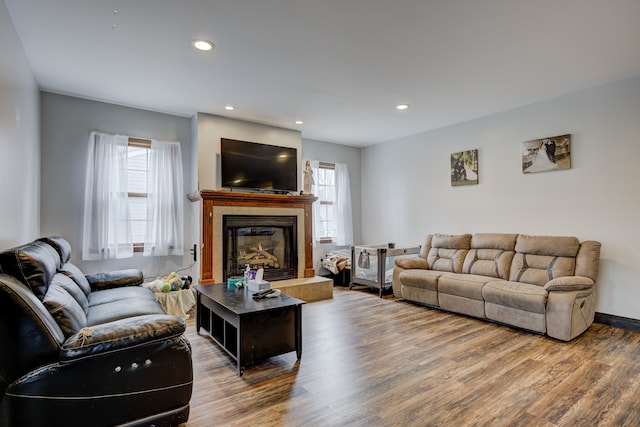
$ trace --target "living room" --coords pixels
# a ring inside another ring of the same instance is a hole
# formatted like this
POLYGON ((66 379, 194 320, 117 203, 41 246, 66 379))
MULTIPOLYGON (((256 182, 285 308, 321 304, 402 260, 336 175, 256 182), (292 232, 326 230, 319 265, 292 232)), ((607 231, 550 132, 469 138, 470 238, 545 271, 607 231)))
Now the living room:
MULTIPOLYGON (((420 246, 428 233, 516 232, 529 234, 573 236, 602 243, 596 302, 596 321, 622 324, 632 328, 640 323, 640 289, 637 284, 640 273, 636 213, 640 207, 632 184, 640 153, 640 72, 638 55, 629 59, 633 72, 591 87, 559 88, 555 95, 486 115, 424 131, 406 133, 366 147, 306 138, 304 129, 286 128, 204 112, 183 116, 90 99, 43 89, 37 82, 5 1, 0 6, 0 51, 4 57, 0 69, 0 148, 3 176, 2 195, 7 207, 0 215, 0 243, 3 249, 54 233, 66 237, 74 249, 74 261, 83 271, 94 272, 131 266, 131 259, 85 262, 79 259, 86 153, 85 143, 91 129, 181 141, 185 194, 202 189, 216 189, 216 149, 221 137, 275 144, 283 141, 299 150, 301 158, 348 163, 352 190, 354 244, 371 244, 387 242, 420 246), (522 142, 561 134, 572 134, 571 169, 524 175, 521 168, 522 142), (479 157, 479 184, 453 188, 450 183, 450 154, 477 148, 479 157)), ((183 257, 134 258, 136 267, 151 276, 190 265, 193 257, 187 250, 183 257)), ((185 248, 199 242, 199 211, 185 198, 184 203, 185 248)), ((631 5, 627 19, 638 22, 637 8, 631 5)), ((314 249, 315 263, 331 244, 314 249)), ((492 96, 480 89, 469 98, 492 96)), ((533 64, 542 67, 555 66, 561 73, 562 64, 533 64)), ((197 263, 190 271, 197 280, 199 270, 197 263)))

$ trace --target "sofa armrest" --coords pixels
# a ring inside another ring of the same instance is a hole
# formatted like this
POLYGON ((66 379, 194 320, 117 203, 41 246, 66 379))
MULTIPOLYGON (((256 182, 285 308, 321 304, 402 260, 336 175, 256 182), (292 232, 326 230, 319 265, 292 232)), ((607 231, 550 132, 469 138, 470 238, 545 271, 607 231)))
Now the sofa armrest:
POLYGON ((61 361, 71 361, 76 359, 133 347, 153 342, 162 341, 183 334, 186 328, 185 321, 179 317, 168 315, 153 314, 127 318, 98 325, 83 328, 65 341, 62 347, 61 361))
POLYGON ((429 269, 428 263, 426 259, 419 257, 400 257, 395 259, 396 266, 406 269, 429 269))
POLYGON ((555 278, 548 282, 544 287, 545 290, 549 292, 554 291, 574 291, 590 289, 595 285, 594 281, 590 278, 582 276, 565 276, 561 277, 555 278))
POLYGON ((143 284, 143 275, 141 271, 137 269, 125 269, 121 270, 116 270, 107 272, 85 275, 93 291, 128 286, 137 286, 143 284))

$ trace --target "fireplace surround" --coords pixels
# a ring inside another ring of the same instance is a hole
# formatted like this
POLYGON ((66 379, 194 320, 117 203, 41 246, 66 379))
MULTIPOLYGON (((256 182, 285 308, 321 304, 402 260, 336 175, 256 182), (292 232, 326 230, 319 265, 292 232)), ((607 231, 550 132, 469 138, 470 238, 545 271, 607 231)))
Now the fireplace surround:
POLYGON ((297 277, 297 216, 238 215, 223 215, 223 283, 227 278, 242 276, 247 265, 251 270, 264 269, 264 280, 270 281, 292 279, 297 277))
POLYGON ((224 248, 223 239, 223 219, 227 216, 265 216, 278 217, 287 216, 296 218, 296 239, 297 265, 295 273, 295 278, 311 278, 315 276, 313 265, 312 223, 312 204, 317 198, 312 195, 281 195, 257 193, 247 193, 217 190, 202 190, 196 193, 190 193, 189 198, 192 202, 201 201, 201 238, 200 261, 200 284, 220 283, 224 280, 223 259, 224 248))

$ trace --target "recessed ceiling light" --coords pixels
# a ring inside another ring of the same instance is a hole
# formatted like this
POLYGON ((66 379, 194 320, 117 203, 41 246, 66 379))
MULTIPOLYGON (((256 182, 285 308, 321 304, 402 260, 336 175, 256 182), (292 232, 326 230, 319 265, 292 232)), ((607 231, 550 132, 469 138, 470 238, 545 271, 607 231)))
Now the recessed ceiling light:
POLYGON ((303 121, 302 120, 298 120, 294 122, 296 123, 295 124, 299 125, 303 124, 303 121))
POLYGON ((225 109, 226 110, 230 111, 234 110, 234 107, 232 105, 228 105, 224 107, 225 109))
POLYGON ((396 106, 396 109, 401 110, 405 110, 409 108, 409 105, 407 104, 400 104, 396 106))
POLYGON ((192 45, 197 49, 203 51, 209 51, 213 49, 215 45, 210 41, 202 39, 197 39, 192 41, 192 45))

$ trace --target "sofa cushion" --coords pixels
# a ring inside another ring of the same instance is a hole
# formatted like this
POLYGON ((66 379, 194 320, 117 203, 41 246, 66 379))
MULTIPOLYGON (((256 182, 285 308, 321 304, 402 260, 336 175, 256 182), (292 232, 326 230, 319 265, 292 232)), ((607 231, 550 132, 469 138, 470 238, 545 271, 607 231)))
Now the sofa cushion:
POLYGON ((519 253, 565 257, 576 257, 579 247, 579 241, 576 237, 556 236, 532 236, 520 234, 517 239, 515 251, 519 253))
POLYGON ((470 274, 446 273, 441 276, 438 281, 438 292, 476 300, 483 301, 482 293, 482 289, 486 283, 494 280, 495 278, 470 274))
POLYGON ((87 326, 92 326, 131 317, 152 314, 166 314, 163 308, 155 299, 149 300, 150 299, 137 300, 133 298, 118 300, 110 302, 106 302, 102 304, 91 306, 87 316, 87 326))
POLYGON ((472 236, 470 244, 471 248, 467 254, 463 266, 463 273, 480 275, 503 279, 509 279, 510 267, 515 252, 514 249, 516 244, 517 234, 493 233, 477 233, 472 236))
POLYGON ((43 242, 36 241, 31 243, 6 250, 0 253, 0 270, 4 273, 12 276, 29 286, 34 294, 42 301, 48 290, 49 285, 60 264, 60 259, 58 253, 49 245, 43 242))
POLYGON ((549 281, 555 278, 574 275, 576 262, 576 257, 580 245, 578 239, 574 237, 554 236, 535 236, 519 235, 516 244, 516 254, 511 265, 509 280, 519 282, 523 282, 543 286, 549 281))
POLYGON ((401 272, 399 275, 402 285, 411 287, 420 288, 437 291, 438 280, 445 272, 419 269, 409 269, 401 272))
POLYGON ((89 296, 92 290, 88 281, 84 274, 79 268, 70 262, 66 262, 59 268, 59 272, 71 278, 82 290, 86 296, 89 296))
POLYGON ((57 273, 51 282, 51 285, 56 284, 58 285, 68 292, 76 301, 86 314, 88 311, 89 305, 87 297, 81 288, 69 277, 61 273, 57 273))
POLYGON ((522 283, 510 281, 490 281, 482 289, 482 295, 485 302, 517 309, 529 312, 544 314, 546 309, 547 292, 543 287, 526 283, 522 283))
POLYGON ((465 258, 463 266, 463 272, 469 274, 473 274, 503 279, 509 279, 510 268, 515 252, 501 249, 493 249, 477 248, 475 249, 470 249, 465 258))
POLYGON ((431 269, 433 270, 458 273, 462 272, 462 268, 466 254, 470 246, 471 235, 467 234, 461 235, 453 235, 435 234, 432 239, 431 246, 427 256, 427 260, 431 269))
POLYGON ((78 267, 68 261, 71 259, 71 247, 68 241, 61 237, 57 236, 50 236, 38 239, 37 241, 41 241, 51 246, 58 254, 60 258, 60 266, 58 267, 58 271, 70 277, 82 290, 87 297, 90 294, 91 288, 85 276, 78 267))
POLYGON ((454 235, 438 234, 434 234, 431 243, 431 248, 438 248, 461 249, 470 249, 471 234, 454 235))
POLYGON ((91 307, 102 304, 109 303, 132 298, 133 299, 141 301, 157 301, 152 291, 142 286, 129 286, 127 287, 106 289, 92 292, 89 296, 89 306, 91 307))
POLYGON ((71 255, 71 247, 68 241, 61 237, 57 236, 51 236, 38 239, 38 240, 46 243, 53 247, 59 255, 61 264, 69 262, 71 255))
POLYGON ((495 249, 507 251, 514 251, 518 234, 496 233, 476 233, 471 236, 470 248, 483 249, 495 249))
POLYGON ((428 263, 427 263, 426 259, 418 257, 396 257, 395 260, 395 265, 405 269, 428 269, 429 267, 428 263))
POLYGON ((43 303, 62 331, 66 339, 87 325, 87 317, 85 312, 73 296, 58 283, 52 283, 48 288, 46 295, 44 296, 43 303))
POLYGON ((137 269, 123 269, 121 270, 113 270, 108 272, 104 272, 84 275, 86 278, 92 290, 92 291, 109 289, 112 288, 119 288, 127 286, 137 286, 142 284, 144 280, 142 272, 137 269))
POLYGON ((512 262, 509 280, 516 282, 521 282, 543 286, 548 282, 554 278, 573 275, 575 268, 575 258, 516 253, 512 262))
POLYGON ((432 234, 428 234, 426 237, 424 245, 420 248, 419 257, 422 258, 426 259, 428 255, 428 253, 431 248, 433 236, 432 234))
POLYGON ((579 276, 583 276, 591 278, 595 283, 599 275, 599 262, 601 246, 601 243, 596 241, 585 241, 581 243, 576 259, 576 263, 575 274, 579 276))

